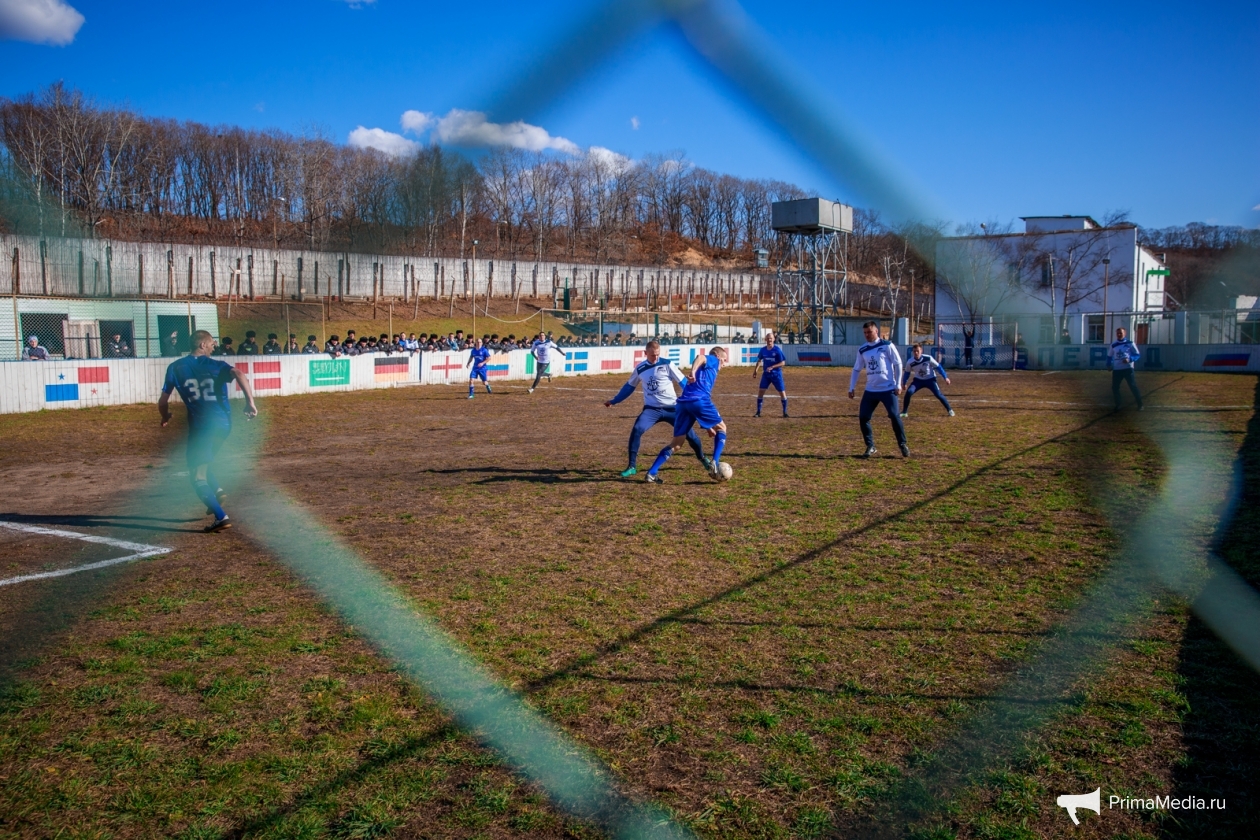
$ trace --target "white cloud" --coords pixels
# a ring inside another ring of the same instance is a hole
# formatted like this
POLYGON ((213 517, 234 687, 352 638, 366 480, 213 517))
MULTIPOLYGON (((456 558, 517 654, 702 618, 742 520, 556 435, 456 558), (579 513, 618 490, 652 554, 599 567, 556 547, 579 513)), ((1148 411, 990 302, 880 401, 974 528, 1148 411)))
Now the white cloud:
POLYGON ((639 118, 636 116, 632 116, 630 120, 630 124, 633 130, 639 130, 641 124, 639 118))
POLYGON ((254 110, 260 113, 265 112, 266 105, 264 101, 258 101, 253 107, 254 110))
POLYGON ((418 135, 422 133, 432 126, 435 121, 433 114, 429 113, 420 112, 416 110, 408 110, 403 113, 400 122, 402 127, 406 132, 418 135))
POLYGON ((431 137, 435 142, 466 146, 505 146, 533 151, 554 150, 577 156, 582 152, 577 145, 568 139, 551 135, 545 129, 519 121, 503 124, 489 122, 483 112, 453 109, 443 117, 437 120, 431 137))
POLYGON ((587 153, 588 157, 597 163, 603 166, 615 175, 620 175, 633 166, 633 161, 628 157, 603 147, 591 146, 587 153))
POLYGON ((85 20, 82 14, 62 0, 0 0, 0 38, 56 45, 66 45, 72 42, 85 20))
POLYGON ((1252 208, 1255 211, 1260 211, 1260 204, 1258 204, 1252 208))
POLYGON ((372 148, 394 157, 400 157, 412 154, 419 150, 420 144, 401 135, 378 128, 367 128, 359 125, 355 130, 351 131, 348 139, 349 145, 359 148, 372 148))
POLYGON ((359 9, 366 5, 373 5, 377 0, 344 0, 349 7, 353 9, 359 9))

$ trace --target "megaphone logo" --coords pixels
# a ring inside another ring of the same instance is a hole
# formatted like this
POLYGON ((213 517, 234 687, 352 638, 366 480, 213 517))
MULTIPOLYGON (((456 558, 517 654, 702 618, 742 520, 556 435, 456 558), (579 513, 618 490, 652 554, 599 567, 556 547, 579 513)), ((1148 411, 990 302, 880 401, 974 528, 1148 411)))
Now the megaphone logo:
POLYGON ((1091 793, 1076 795, 1060 795, 1056 801, 1057 805, 1066 809, 1074 824, 1080 825, 1076 812, 1076 808, 1085 808, 1100 814, 1100 787, 1091 793))

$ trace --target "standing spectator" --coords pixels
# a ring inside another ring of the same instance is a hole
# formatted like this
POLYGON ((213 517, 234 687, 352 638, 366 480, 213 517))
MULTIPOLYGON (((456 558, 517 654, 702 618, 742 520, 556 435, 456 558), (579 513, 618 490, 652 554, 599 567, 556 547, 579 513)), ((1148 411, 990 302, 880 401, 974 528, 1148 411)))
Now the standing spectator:
POLYGON ((233 339, 230 337, 223 337, 221 341, 216 346, 212 354, 215 356, 231 356, 237 354, 233 344, 233 339))
POLYGON ((964 326, 963 330, 964 344, 964 363, 969 369, 973 369, 973 356, 975 329, 973 325, 969 326, 964 326))
MULTIPOLYGON (((297 354, 301 352, 301 349, 297 341, 297 334, 290 333, 283 352, 287 354, 297 354)), ((313 340, 312 336, 309 340, 313 340)))
POLYGON ((321 352, 318 344, 317 344, 315 335, 308 335, 308 340, 305 346, 301 347, 300 354, 317 354, 321 352))
POLYGON ((162 339, 161 344, 162 355, 168 357, 177 357, 182 355, 178 331, 172 331, 169 335, 162 339))
POLYGON ((282 353, 283 349, 278 340, 278 334, 271 333, 262 348, 262 355, 277 355, 282 353))
POLYGON ((30 335, 22 352, 22 360, 36 360, 47 361, 51 359, 45 347, 39 346, 39 340, 37 335, 30 335))
POLYGON ((326 343, 323 351, 336 358, 344 353, 344 349, 337 334, 333 334, 326 343))
POLYGON ((1112 391, 1116 412, 1121 409, 1120 384, 1126 382, 1135 400, 1138 411, 1143 411, 1143 400, 1136 384, 1134 371, 1136 362, 1141 356, 1135 343, 1128 338, 1126 330, 1122 327, 1116 329, 1116 341, 1111 343, 1108 356, 1108 363, 1112 370, 1112 391))
POLYGON ((251 330, 246 333, 245 340, 237 350, 237 355, 246 356, 253 356, 260 355, 260 348, 256 341, 256 332, 251 330))
POLYGON ((133 356, 132 350, 128 343, 123 339, 120 333, 115 333, 111 339, 105 343, 104 354, 105 358, 128 358, 133 356))

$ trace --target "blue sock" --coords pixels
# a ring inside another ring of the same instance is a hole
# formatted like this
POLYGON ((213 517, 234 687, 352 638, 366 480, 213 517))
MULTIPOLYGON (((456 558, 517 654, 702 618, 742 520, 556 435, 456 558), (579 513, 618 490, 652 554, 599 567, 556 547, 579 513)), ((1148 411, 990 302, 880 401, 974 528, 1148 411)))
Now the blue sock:
POLYGON ((713 459, 714 463, 720 463, 720 459, 726 442, 727 436, 725 433, 719 432, 716 436, 715 441, 713 459))
POLYGON ((663 449, 658 455, 649 471, 649 474, 655 476, 660 468, 670 458, 673 453, 672 444, 663 449))
POLYGON ((469 394, 471 397, 474 393, 474 383, 470 381, 469 386, 469 394))
POLYGON ((764 398, 762 397, 758 397, 757 402, 757 413, 760 413, 762 409, 764 398))
POLYGON ((781 401, 783 413, 786 417, 787 413, 787 407, 788 403, 786 398, 782 398, 781 401))
POLYGON ((219 503, 215 494, 215 488, 205 481, 195 481, 194 488, 198 496, 215 515, 216 520, 221 520, 226 518, 226 514, 219 503))

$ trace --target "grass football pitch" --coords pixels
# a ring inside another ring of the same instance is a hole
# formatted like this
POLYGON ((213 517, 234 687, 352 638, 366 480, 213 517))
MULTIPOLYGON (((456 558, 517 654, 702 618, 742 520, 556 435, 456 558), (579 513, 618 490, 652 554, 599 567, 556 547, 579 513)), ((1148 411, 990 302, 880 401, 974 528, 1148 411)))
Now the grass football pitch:
MULTIPOLYGON (((254 469, 322 523, 498 676, 607 765, 628 794, 661 805, 700 837, 1246 837, 1260 821, 1260 679, 1173 594, 1156 586, 1091 632, 1082 662, 1038 681, 1061 627, 1098 591, 1166 475, 1157 436, 1203 444, 1203 468, 1219 491, 1192 534, 1253 583, 1260 579, 1260 430, 1255 376, 1143 374, 1147 411, 1112 414, 1105 374, 955 373, 945 390, 959 414, 951 419, 930 394, 915 395, 907 425, 912 458, 901 459, 883 413, 874 418, 879 457, 864 461, 846 370, 789 369, 792 417, 782 419, 774 392, 754 420, 755 382, 745 369, 728 369, 719 378, 715 400, 728 422, 732 482, 712 483, 685 449, 662 470, 665 485, 645 486, 641 475, 670 434, 662 424, 645 435, 637 481, 618 478, 639 397, 604 409, 621 377, 560 378, 527 395, 527 383, 495 383, 495 395, 438 386, 260 400, 260 422, 237 424, 227 449, 259 447, 254 469), (1107 795, 1223 797, 1226 811, 1107 810, 1107 795), (1056 796, 1102 788, 1105 808, 1072 828, 1056 796)), ((159 480, 183 469, 183 417, 162 431, 148 405, 0 417, 1 520, 27 527, 0 530, 0 579, 30 578, 115 559, 131 550, 48 533, 59 530, 172 549, 165 555, 0 585, 0 837, 596 837, 599 828, 564 814, 464 731, 267 551, 251 527, 248 487, 229 487, 234 530, 211 536, 186 478, 159 480)))

